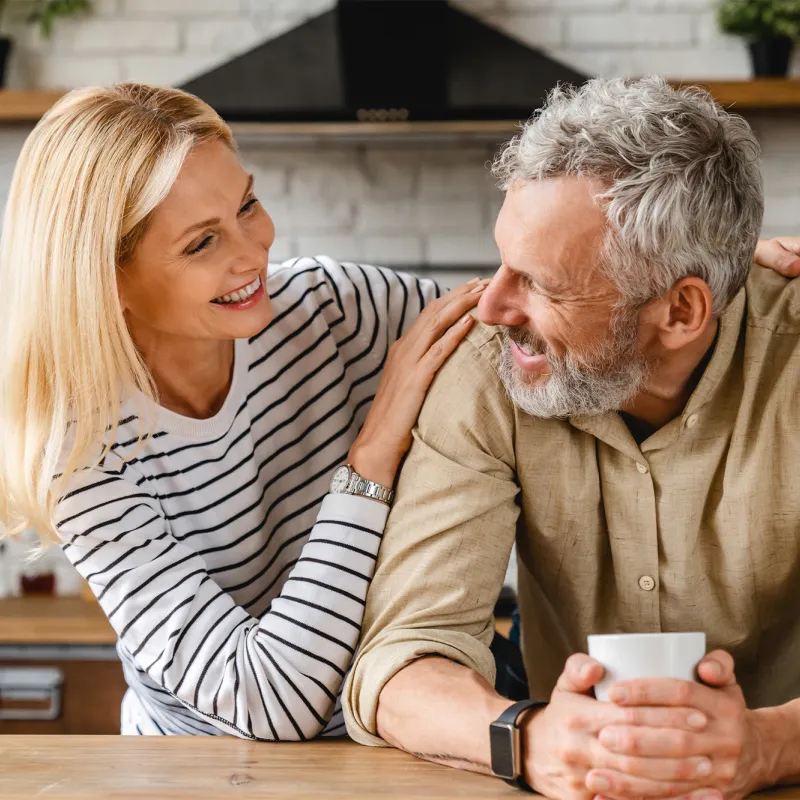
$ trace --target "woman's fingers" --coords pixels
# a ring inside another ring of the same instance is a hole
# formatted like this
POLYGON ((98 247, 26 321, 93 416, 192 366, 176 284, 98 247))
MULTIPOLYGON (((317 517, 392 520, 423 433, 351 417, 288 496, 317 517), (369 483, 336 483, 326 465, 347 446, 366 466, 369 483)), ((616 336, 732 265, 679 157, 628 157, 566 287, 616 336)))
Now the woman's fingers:
POLYGON ((481 280, 476 281, 454 290, 428 306, 406 335, 407 344, 410 350, 420 360, 438 340, 469 311, 476 306, 488 282, 481 280))
POLYGON ((426 392, 436 373, 465 337, 473 325, 474 319, 471 314, 466 313, 458 321, 447 330, 445 334, 432 344, 419 363, 422 374, 422 386, 426 392))
POLYGON ((755 256, 755 263, 760 266, 771 269, 787 277, 795 277, 800 275, 800 237, 781 237, 772 239, 759 241, 755 256))

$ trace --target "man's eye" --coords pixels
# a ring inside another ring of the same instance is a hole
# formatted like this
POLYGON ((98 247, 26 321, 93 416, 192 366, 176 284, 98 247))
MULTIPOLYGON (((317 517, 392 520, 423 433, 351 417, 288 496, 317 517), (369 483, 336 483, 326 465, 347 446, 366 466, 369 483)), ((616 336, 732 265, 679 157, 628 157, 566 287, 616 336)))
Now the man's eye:
POLYGON ((254 197, 247 202, 245 204, 240 210, 240 214, 246 213, 252 209, 258 202, 258 199, 254 197))
POLYGON ((199 244, 192 248, 186 251, 186 255, 194 255, 206 249, 210 244, 212 240, 213 236, 208 236, 199 243, 199 244))

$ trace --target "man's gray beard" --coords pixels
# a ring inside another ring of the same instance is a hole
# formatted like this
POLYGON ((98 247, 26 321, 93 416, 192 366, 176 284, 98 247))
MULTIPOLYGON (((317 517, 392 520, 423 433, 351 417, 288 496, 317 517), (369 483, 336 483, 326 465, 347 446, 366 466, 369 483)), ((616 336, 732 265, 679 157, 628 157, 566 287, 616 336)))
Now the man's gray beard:
POLYGON ((500 377, 513 403, 524 412, 542 418, 565 418, 578 415, 600 415, 609 411, 617 411, 636 395, 646 380, 648 365, 638 348, 638 312, 628 309, 615 312, 611 339, 578 359, 569 352, 563 357, 556 357, 537 336, 518 329, 505 329, 500 370, 500 377), (529 342, 540 352, 545 351, 551 372, 545 380, 530 384, 526 382, 526 374, 516 364, 509 345, 512 338, 516 341, 529 342))

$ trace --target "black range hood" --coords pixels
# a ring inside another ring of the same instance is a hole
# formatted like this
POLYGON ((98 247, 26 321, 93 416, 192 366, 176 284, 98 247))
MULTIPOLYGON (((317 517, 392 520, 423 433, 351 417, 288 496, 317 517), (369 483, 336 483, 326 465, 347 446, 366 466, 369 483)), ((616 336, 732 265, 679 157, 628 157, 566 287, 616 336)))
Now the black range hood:
POLYGON ((581 84, 587 77, 501 33, 449 5, 445 0, 340 0, 335 8, 186 83, 182 88, 206 100, 229 122, 293 122, 511 120, 524 120, 541 105, 547 91, 560 82, 581 84))

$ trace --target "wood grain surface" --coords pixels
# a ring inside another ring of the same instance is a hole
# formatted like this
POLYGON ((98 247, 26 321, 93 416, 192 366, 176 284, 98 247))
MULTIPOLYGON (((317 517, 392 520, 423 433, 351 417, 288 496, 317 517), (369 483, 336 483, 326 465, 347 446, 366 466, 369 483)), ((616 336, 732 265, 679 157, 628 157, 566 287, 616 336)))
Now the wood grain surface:
MULTIPOLYGON (((434 765, 395 750, 363 747, 343 740, 295 744, 266 744, 225 737, 152 737, 0 736, 0 796, 5 800, 44 798, 53 800, 109 800, 156 798, 160 800, 212 800, 232 798, 239 800, 317 800, 321 797, 352 800, 372 798, 395 798, 399 800, 449 800, 454 797, 481 800, 521 798, 525 796, 496 779, 434 765)), ((787 789, 769 793, 770 800, 800 800, 800 789, 787 789)))
POLYGON ((78 597, 22 597, 0 600, 0 645, 114 645, 117 640, 116 634, 98 604, 93 600, 88 600, 78 597))

